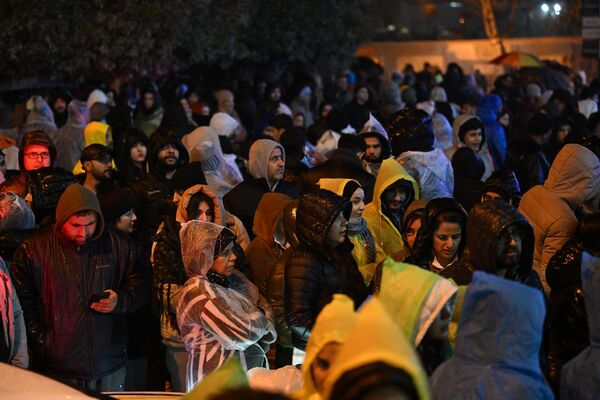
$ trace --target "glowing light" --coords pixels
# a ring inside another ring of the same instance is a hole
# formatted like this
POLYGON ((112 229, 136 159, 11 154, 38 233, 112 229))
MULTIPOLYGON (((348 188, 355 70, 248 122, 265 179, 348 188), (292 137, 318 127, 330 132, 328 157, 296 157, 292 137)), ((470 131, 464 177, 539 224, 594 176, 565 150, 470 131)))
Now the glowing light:
POLYGON ((465 20, 464 18, 460 18, 458 21, 458 23, 462 25, 465 24, 465 20))
POLYGON ((547 13, 548 12, 550 8, 548 4, 544 3, 541 6, 541 10, 545 13, 547 13))
POLYGON ((396 30, 396 26, 392 24, 391 24, 387 26, 386 29, 389 32, 395 31, 396 30))
POLYGON ((558 14, 562 11, 562 8, 560 4, 554 4, 553 8, 555 13, 558 14))
POLYGON ((459 2, 454 1, 450 2, 450 7, 453 8, 458 8, 463 7, 463 4, 460 2, 459 2))

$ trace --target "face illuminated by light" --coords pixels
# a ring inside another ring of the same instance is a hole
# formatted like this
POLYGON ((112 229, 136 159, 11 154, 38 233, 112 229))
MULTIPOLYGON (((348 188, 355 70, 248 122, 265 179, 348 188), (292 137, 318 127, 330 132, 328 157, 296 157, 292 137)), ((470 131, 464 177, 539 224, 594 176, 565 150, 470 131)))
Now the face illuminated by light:
POLYGON ((433 240, 433 249, 436 258, 441 265, 445 267, 451 263, 452 263, 457 254, 458 249, 460 245, 462 237, 462 233, 460 224, 451 222, 441 222, 438 229, 434 231, 433 240))
POLYGON ((352 211, 349 223, 354 224, 360 223, 363 217, 363 213, 366 207, 364 201, 364 190, 361 188, 357 188, 352 195, 350 199, 352 206, 352 211))
POLYGON ((96 230, 98 219, 97 215, 93 210, 88 212, 85 212, 74 214, 61 226, 60 230, 64 237, 78 246, 83 246, 94 234, 96 230))
POLYGON ((270 183, 274 183, 283 179, 284 175, 284 167, 285 165, 281 148, 277 147, 272 151, 268 164, 267 171, 267 178, 270 183))
POLYGON ((232 241, 223 251, 220 255, 215 258, 211 267, 212 270, 218 274, 224 277, 229 277, 234 271, 235 262, 237 259, 235 254, 233 251, 234 244, 232 241))

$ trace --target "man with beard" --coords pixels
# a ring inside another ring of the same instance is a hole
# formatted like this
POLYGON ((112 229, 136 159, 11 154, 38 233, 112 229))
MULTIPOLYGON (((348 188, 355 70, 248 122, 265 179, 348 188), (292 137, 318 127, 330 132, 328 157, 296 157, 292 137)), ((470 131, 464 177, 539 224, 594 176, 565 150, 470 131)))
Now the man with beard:
POLYGON ((150 246, 151 237, 155 234, 169 203, 173 200, 173 193, 170 182, 177 169, 187 164, 189 156, 184 146, 174 134, 157 131, 151 138, 150 151, 148 157, 149 173, 132 187, 132 191, 137 207, 138 214, 139 244, 145 246, 150 246))
POLYGON ((363 158, 366 163, 366 170, 376 177, 381 166, 382 161, 390 157, 390 146, 387 137, 382 133, 372 130, 360 133, 364 139, 366 144, 366 149, 363 158))
POLYGON ((540 276, 532 269, 533 261, 534 237, 532 228, 523 215, 503 200, 495 199, 476 204, 470 211, 466 229, 466 247, 463 259, 443 271, 440 275, 453 279, 458 285, 466 285, 470 283, 474 270, 481 270, 511 280, 519 282, 543 291, 540 276))
POLYGON ((113 176, 112 157, 108 148, 101 144, 91 144, 83 150, 80 160, 85 173, 85 178, 82 185, 94 193, 97 194, 101 185, 107 185, 111 183, 113 176))

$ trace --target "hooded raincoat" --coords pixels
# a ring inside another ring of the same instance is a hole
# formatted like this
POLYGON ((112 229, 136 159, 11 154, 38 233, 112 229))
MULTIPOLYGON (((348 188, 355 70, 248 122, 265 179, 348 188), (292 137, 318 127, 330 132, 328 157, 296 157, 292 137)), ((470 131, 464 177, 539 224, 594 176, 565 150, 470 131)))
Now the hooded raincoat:
POLYGON ((304 400, 319 400, 323 398, 323 393, 319 393, 318 389, 315 386, 311 369, 314 362, 321 351, 327 344, 332 343, 343 344, 355 325, 356 321, 356 315, 352 299, 342 294, 335 294, 330 303, 325 306, 318 316, 306 348, 306 352, 302 367, 303 388, 297 397, 304 400))
POLYGON ((224 196, 230 190, 238 184, 243 181, 242 175, 235 161, 235 156, 231 157, 224 155, 221 146, 217 133, 213 128, 204 126, 196 129, 182 138, 182 142, 190 155, 190 162, 199 161, 201 162, 203 172, 206 178, 208 185, 218 192, 220 196, 224 196))
POLYGON ((584 300, 589 329, 590 345, 574 358, 563 366, 561 372, 560 394, 562 399, 596 399, 600 391, 600 378, 599 369, 600 351, 598 347, 600 342, 600 258, 595 257, 585 251, 582 255, 581 268, 581 280, 585 295, 584 300))
POLYGON ((419 199, 419 188, 416 181, 407 172, 400 164, 393 159, 388 159, 383 161, 376 180, 373 196, 373 201, 367 205, 363 216, 377 243, 383 250, 386 255, 405 252, 405 244, 401 233, 396 226, 385 213, 382 195, 387 188, 400 180, 404 181, 404 186, 408 188, 412 187, 412 191, 407 198, 406 205, 410 204, 414 199, 419 199))
MULTIPOLYGON (((325 385, 325 398, 335 400, 336 391, 345 389, 340 386, 342 378, 348 373, 358 368, 375 363, 383 363, 391 367, 404 371, 409 377, 419 400, 428 400, 430 395, 427 378, 411 345, 398 328, 384 307, 378 299, 372 298, 357 312, 355 326, 347 336, 330 369, 325 385)), ((348 382, 350 386, 355 382, 348 382)))
POLYGON ((448 159, 442 150, 435 149, 427 152, 417 151, 408 151, 404 152, 399 156, 396 159, 404 168, 418 183, 422 197, 430 199, 440 197, 451 197, 454 189, 454 179, 452 167, 448 159))
MULTIPOLYGON (((353 245, 352 256, 357 264, 367 286, 370 284, 374 272, 377 264, 385 258, 386 254, 376 240, 365 219, 362 217, 360 222, 356 223, 349 221, 347 237, 353 245)), ((333 179, 321 178, 318 184, 323 189, 329 190, 351 201, 351 197, 353 193, 345 193, 347 184, 353 181, 357 188, 361 188, 357 181, 350 179, 333 179)))
POLYGON ((520 284, 481 272, 476 272, 464 298, 458 329, 454 356, 440 366, 434 373, 431 380, 433 399, 553 399, 552 391, 546 383, 539 364, 539 356, 545 312, 544 300, 541 292, 520 284))
POLYGON ((47 134, 51 140, 54 140, 58 129, 55 123, 54 116, 52 110, 46 101, 41 96, 35 96, 32 98, 33 106, 22 129, 24 133, 35 131, 41 131, 47 134))
MULTIPOLYGON (((112 135, 110 126, 104 123, 96 121, 93 121, 86 125, 84 129, 84 148, 92 144, 101 144, 107 147, 107 140, 112 140, 112 135)), ((74 175, 85 173, 82 164, 79 159, 72 171, 74 175)), ((116 165, 113 159, 112 163, 113 169, 116 169, 116 165)))
POLYGON ((276 335, 270 307, 252 283, 240 273, 235 270, 225 285, 213 281, 206 276, 213 264, 218 238, 224 227, 212 223, 193 220, 183 225, 180 234, 183 262, 189 278, 184 285, 177 307, 177 322, 189 356, 187 368, 187 387, 188 391, 208 373, 215 370, 232 357, 238 357, 246 369, 263 365, 269 345, 275 341, 276 335))
POLYGON ((68 106, 68 118, 66 124, 59 129, 54 141, 57 152, 55 166, 65 169, 67 171, 72 171, 79 160, 82 152, 86 145, 84 139, 84 130, 89 119, 89 111, 84 101, 72 100, 68 106))
POLYGON ((544 276, 546 267, 550 259, 575 233, 578 220, 574 212, 586 203, 595 203, 590 205, 597 210, 600 199, 600 162, 597 156, 585 147, 575 144, 567 144, 560 151, 552 164, 546 183, 534 187, 524 194, 519 206, 519 210, 529 221, 533 227, 535 238, 535 246, 533 258, 534 268, 541 276, 545 290, 549 290, 544 276))

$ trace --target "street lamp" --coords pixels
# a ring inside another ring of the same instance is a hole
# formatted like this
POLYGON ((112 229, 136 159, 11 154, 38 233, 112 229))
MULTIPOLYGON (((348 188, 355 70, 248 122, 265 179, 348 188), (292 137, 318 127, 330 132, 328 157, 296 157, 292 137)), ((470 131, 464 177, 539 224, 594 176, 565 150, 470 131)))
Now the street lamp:
POLYGON ((543 3, 540 8, 541 8, 542 12, 546 13, 548 12, 550 8, 548 4, 544 3, 543 3))

